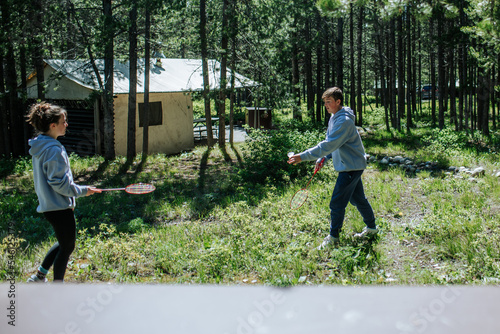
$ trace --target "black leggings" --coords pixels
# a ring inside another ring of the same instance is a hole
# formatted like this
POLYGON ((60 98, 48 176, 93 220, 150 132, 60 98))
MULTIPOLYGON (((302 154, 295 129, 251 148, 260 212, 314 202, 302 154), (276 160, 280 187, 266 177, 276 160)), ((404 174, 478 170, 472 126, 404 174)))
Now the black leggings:
POLYGON ((69 258, 75 247, 76 235, 76 223, 74 213, 72 209, 67 209, 65 210, 44 212, 44 215, 53 227, 58 242, 53 245, 46 255, 41 265, 44 269, 48 269, 53 265, 54 280, 63 280, 69 258))

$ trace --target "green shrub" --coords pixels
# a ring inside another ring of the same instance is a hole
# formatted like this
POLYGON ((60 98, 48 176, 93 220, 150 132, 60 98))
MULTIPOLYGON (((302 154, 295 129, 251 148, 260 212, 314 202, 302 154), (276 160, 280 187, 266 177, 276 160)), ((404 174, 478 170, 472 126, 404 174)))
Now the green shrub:
POLYGON ((300 164, 293 167, 287 163, 288 158, 287 153, 292 151, 298 153, 303 151, 315 145, 324 139, 325 133, 323 129, 313 128, 296 121, 288 121, 275 130, 252 130, 249 134, 250 139, 246 141, 243 151, 245 162, 245 168, 240 170, 240 174, 245 181, 260 182, 266 182, 266 180, 285 181, 292 177, 303 175, 310 169, 308 164, 300 164))
POLYGON ((142 218, 136 218, 124 223, 123 223, 118 226, 118 231, 122 232, 135 233, 140 232, 148 227, 148 225, 144 222, 142 218))
POLYGON ((23 175, 27 175, 31 174, 32 170, 32 163, 31 156, 24 156, 17 159, 16 164, 14 170, 14 174, 22 176, 23 175))
POLYGON ((449 154, 453 151, 462 149, 466 147, 468 142, 468 137, 466 132, 457 132, 450 128, 446 128, 441 130, 435 128, 430 135, 423 138, 424 142, 428 143, 430 149, 434 151, 438 154, 449 154))

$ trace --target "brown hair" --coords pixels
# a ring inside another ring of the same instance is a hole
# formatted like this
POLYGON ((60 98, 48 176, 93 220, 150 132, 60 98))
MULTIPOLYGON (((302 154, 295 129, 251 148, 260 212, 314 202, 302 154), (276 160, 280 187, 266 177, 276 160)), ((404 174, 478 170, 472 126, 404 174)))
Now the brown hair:
POLYGON ((341 100, 341 104, 343 104, 343 93, 341 89, 337 87, 330 87, 332 88, 328 88, 324 93, 323 92, 322 99, 328 98, 326 97, 331 97, 335 100, 341 100))
POLYGON ((26 116, 27 120, 26 121, 34 127, 37 132, 42 133, 48 132, 50 128, 50 124, 54 123, 58 123, 60 119, 63 114, 67 117, 67 111, 62 107, 45 102, 41 102, 31 106, 26 116))

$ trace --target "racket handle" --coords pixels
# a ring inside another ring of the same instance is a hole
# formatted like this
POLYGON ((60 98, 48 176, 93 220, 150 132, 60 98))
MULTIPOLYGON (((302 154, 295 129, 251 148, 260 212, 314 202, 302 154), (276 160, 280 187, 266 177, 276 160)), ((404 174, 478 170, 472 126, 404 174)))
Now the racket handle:
POLYGON ((99 189, 97 190, 104 191, 122 191, 126 189, 127 188, 109 188, 107 189, 99 189))
POLYGON ((325 157, 323 157, 320 161, 318 165, 316 167, 314 173, 317 173, 318 172, 320 168, 322 168, 323 165, 325 160, 325 157))

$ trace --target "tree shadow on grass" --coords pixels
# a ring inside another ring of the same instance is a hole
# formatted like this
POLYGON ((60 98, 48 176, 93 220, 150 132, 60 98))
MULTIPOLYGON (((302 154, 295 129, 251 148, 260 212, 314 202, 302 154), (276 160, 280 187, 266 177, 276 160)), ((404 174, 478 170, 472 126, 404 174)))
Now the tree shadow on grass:
POLYGON ((105 159, 101 164, 99 164, 98 168, 90 174, 86 174, 85 176, 79 178, 81 179, 87 184, 91 184, 103 178, 105 172, 109 166, 110 165, 110 161, 109 159, 105 159))
POLYGON ((125 163, 120 166, 118 172, 111 177, 104 180, 104 173, 110 164, 110 160, 105 160, 91 176, 90 180, 91 179, 95 181, 98 180, 104 181, 102 185, 126 187, 129 184, 135 183, 138 177, 143 170, 144 166, 147 162, 147 158, 143 157, 137 164, 134 164, 134 159, 126 159, 125 163))
POLYGON ((208 159, 212 150, 212 147, 208 146, 202 157, 200 161, 200 165, 198 181, 198 189, 203 190, 205 186, 205 184, 207 165, 208 159))
MULTIPOLYGON (((231 157, 225 148, 219 148, 223 158, 217 161, 208 161, 215 147, 211 148, 207 146, 199 161, 199 168, 197 180, 178 178, 170 180, 166 180, 165 184, 159 186, 160 191, 165 191, 165 200, 169 202, 177 202, 186 206, 190 214, 191 220, 202 219, 208 216, 213 209, 217 207, 222 208, 226 207, 235 202, 242 201, 246 201, 250 205, 257 205, 259 201, 268 195, 268 191, 266 187, 261 185, 256 185, 255 180, 243 180, 238 174, 240 169, 245 167, 240 153, 233 145, 231 148, 235 157, 231 157)), ((273 185, 277 187, 281 187, 278 183, 273 185)))
MULTIPOLYGON (((269 191, 267 186, 256 185, 252 180, 243 181, 238 176, 238 170, 232 167, 243 168, 243 159, 235 147, 231 147, 234 154, 232 159, 227 150, 221 149, 222 158, 217 158, 211 161, 210 157, 215 148, 207 147, 201 155, 194 156, 188 153, 185 158, 181 156, 187 152, 177 155, 172 164, 170 160, 162 161, 160 166, 153 165, 146 160, 135 163, 133 159, 122 162, 118 160, 104 160, 95 170, 80 177, 79 184, 100 183, 99 187, 122 187, 140 180, 154 183, 156 190, 150 194, 140 195, 128 194, 124 191, 102 193, 78 199, 76 214, 79 230, 87 229, 87 233, 93 234, 99 233, 101 225, 126 226, 128 222, 140 218, 147 226, 156 226, 186 221, 194 221, 207 218, 216 207, 223 208, 237 201, 247 201, 248 205, 258 205, 259 201, 267 196, 269 191), (117 172, 110 173, 110 167, 117 172)), ((30 233, 29 242, 33 244, 41 243, 53 234, 49 225, 39 224, 44 218, 37 215, 34 209, 24 213, 32 216, 32 227, 26 226, 26 233, 37 225, 44 225, 44 231, 37 230, 30 233)))
POLYGON ((238 162, 238 164, 242 169, 244 165, 243 160, 240 153, 232 143, 230 147, 235 155, 238 162))
POLYGON ((228 153, 226 149, 226 146, 222 146, 224 147, 220 147, 220 150, 223 155, 225 162, 231 163, 233 162, 232 159, 228 153))

